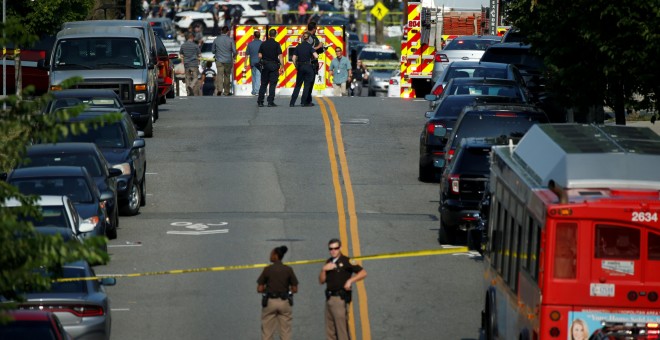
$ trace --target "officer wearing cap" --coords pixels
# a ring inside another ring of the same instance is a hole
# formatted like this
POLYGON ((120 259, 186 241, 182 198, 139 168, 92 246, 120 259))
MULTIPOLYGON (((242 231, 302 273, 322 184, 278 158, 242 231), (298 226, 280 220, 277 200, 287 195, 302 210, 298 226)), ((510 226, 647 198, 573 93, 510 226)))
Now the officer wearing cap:
POLYGON ((257 291, 262 294, 262 340, 272 340, 279 327, 279 333, 281 340, 291 340, 291 334, 292 309, 293 301, 293 294, 297 293, 298 281, 291 267, 285 265, 281 262, 288 249, 285 245, 272 249, 270 256, 270 260, 273 264, 265 267, 258 279, 257 291))
POLYGON ((257 101, 259 107, 263 107, 266 89, 268 86, 269 94, 267 98, 269 108, 277 106, 274 102, 275 94, 275 89, 277 85, 279 74, 283 74, 284 70, 282 56, 282 48, 275 40, 278 31, 274 29, 270 29, 268 33, 268 39, 260 45, 258 53, 260 60, 263 66, 262 73, 261 84, 257 101))
POLYGON ((349 340, 348 321, 348 308, 352 298, 351 293, 352 284, 359 281, 363 280, 367 275, 366 271, 359 265, 351 263, 350 259, 341 253, 341 242, 337 239, 331 239, 328 244, 329 250, 331 256, 326 262, 321 271, 319 278, 320 284, 327 284, 325 293, 326 297, 325 319, 326 321, 326 338, 329 340, 349 340))
MULTIPOLYGON (((316 35, 317 27, 317 23, 314 21, 310 21, 307 26, 307 31, 310 35, 308 41, 312 46, 318 55, 324 54, 325 49, 323 45, 316 35)), ((319 67, 318 57, 312 61, 312 65, 314 70, 314 76, 316 76, 319 70, 320 66, 319 67)), ((312 104, 312 92, 310 91, 307 98, 303 97, 303 102, 312 104)))
POLYGON ((300 91, 301 85, 304 84, 304 88, 301 101, 301 106, 313 106, 314 104, 306 100, 311 97, 311 92, 313 87, 314 77, 314 70, 312 62, 319 57, 318 56, 313 47, 309 42, 310 36, 310 32, 306 32, 301 36, 301 40, 292 53, 292 59, 297 69, 296 82, 290 102, 290 107, 294 107, 300 91))

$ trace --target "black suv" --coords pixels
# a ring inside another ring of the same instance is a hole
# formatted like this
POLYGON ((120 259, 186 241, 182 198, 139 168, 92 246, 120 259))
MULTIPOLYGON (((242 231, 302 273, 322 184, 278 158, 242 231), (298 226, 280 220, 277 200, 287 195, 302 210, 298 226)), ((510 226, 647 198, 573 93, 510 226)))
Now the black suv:
POLYGON ((462 140, 455 159, 445 170, 440 181, 440 196, 439 207, 440 217, 438 241, 442 244, 450 244, 456 242, 459 230, 468 231, 477 224, 479 217, 479 204, 483 197, 489 178, 490 172, 489 163, 491 146, 496 143, 495 139, 466 138, 462 140))
POLYGON ((445 147, 445 164, 450 164, 455 150, 462 139, 473 137, 510 139, 517 140, 521 138, 531 126, 537 123, 547 123, 548 119, 545 113, 537 107, 527 104, 476 104, 464 108, 457 121, 445 147))
MULTIPOLYGON (((61 138, 61 142, 90 142, 96 144, 112 167, 122 171, 122 175, 117 178, 118 203, 120 208, 120 212, 126 215, 134 215, 138 214, 140 207, 146 205, 146 163, 145 140, 139 136, 130 117, 125 112, 119 121, 94 128, 90 126, 88 132, 75 135, 71 133, 61 138)), ((77 116, 74 120, 81 121, 96 119, 105 114, 104 112, 86 111, 77 116)))

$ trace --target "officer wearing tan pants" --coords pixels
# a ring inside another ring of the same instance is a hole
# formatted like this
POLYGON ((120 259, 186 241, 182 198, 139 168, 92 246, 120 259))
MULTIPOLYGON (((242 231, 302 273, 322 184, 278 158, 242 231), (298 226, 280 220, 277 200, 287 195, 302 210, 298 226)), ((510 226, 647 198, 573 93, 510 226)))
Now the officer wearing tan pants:
POLYGON ((326 307, 325 311, 326 329, 326 336, 328 340, 350 340, 348 326, 348 308, 351 301, 351 289, 353 283, 364 279, 367 275, 366 271, 361 266, 351 263, 350 259, 341 253, 341 242, 337 239, 331 239, 328 244, 329 250, 331 256, 323 267, 320 274, 319 279, 320 284, 326 283, 326 307))
POLYGON ((265 268, 257 280, 257 291, 262 294, 262 340, 272 340, 279 329, 279 335, 282 340, 291 340, 291 334, 293 293, 297 293, 298 281, 291 267, 285 265, 281 262, 288 249, 286 246, 281 246, 272 250, 270 256, 270 260, 273 264, 265 268))

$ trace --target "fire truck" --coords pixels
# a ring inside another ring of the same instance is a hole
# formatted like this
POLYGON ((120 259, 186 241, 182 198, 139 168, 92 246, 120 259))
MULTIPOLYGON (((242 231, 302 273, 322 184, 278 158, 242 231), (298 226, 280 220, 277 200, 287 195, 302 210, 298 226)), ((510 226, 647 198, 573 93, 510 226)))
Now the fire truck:
POLYGON ((422 0, 422 2, 408 2, 406 21, 404 23, 404 34, 401 47, 400 89, 402 98, 422 98, 429 93, 433 85, 432 78, 433 67, 436 60, 436 51, 441 50, 444 44, 459 35, 472 35, 484 33, 484 25, 482 25, 485 15, 482 9, 470 10, 459 10, 436 6, 432 0, 422 0))
MULTIPOLYGON (((16 94, 16 86, 17 82, 15 65, 20 64, 20 78, 21 90, 30 85, 34 86, 34 92, 30 95, 40 95, 45 94, 48 90, 49 81, 47 61, 50 56, 50 50, 52 47, 53 37, 47 37, 38 42, 36 45, 28 49, 18 49, 8 48, 3 51, 5 59, 0 59, 0 79, 3 79, 3 63, 5 63, 6 73, 6 93, 9 95, 16 94)), ((0 93, 2 93, 3 84, 0 80, 0 93)))

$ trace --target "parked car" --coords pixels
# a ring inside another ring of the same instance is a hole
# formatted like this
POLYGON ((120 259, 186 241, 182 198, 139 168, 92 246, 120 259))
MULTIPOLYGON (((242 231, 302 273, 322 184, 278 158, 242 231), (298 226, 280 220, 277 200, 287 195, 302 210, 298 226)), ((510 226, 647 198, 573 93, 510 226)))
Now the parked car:
POLYGON ((450 62, 457 61, 479 61, 487 48, 492 45, 500 42, 501 37, 488 35, 483 36, 476 35, 472 36, 459 36, 447 43, 445 47, 436 53, 433 70, 433 74, 439 74, 448 66, 450 62))
POLYGON ((425 116, 428 120, 425 123, 420 136, 419 177, 418 179, 423 182, 427 182, 435 180, 437 176, 441 174, 445 165, 445 146, 457 119, 464 108, 477 102, 499 101, 495 97, 460 95, 453 95, 442 98, 434 111, 425 112, 425 116))
MULTIPOLYGON (((236 0, 222 1, 210 1, 202 6, 196 11, 185 11, 177 13, 174 20, 176 26, 182 30, 192 30, 195 25, 201 25, 202 32, 211 33, 213 26, 213 19, 212 10, 216 2, 222 5, 227 5, 231 8, 233 6, 240 6, 242 10, 240 24, 247 25, 265 25, 269 24, 266 11, 260 3, 256 1, 236 0)), ((224 14, 221 10, 220 15, 220 21, 219 26, 223 26, 224 14)))
POLYGON ((468 231, 477 225, 479 217, 479 205, 484 195, 490 173, 489 156, 494 139, 470 138, 464 138, 457 150, 455 159, 445 169, 440 180, 440 197, 439 201, 440 223, 438 240, 440 244, 452 244, 458 241, 458 233, 468 231))
MULTIPOLYGON (((110 164, 115 168, 120 169, 123 173, 117 179, 118 205, 121 213, 127 215, 135 215, 139 213, 140 207, 146 205, 146 159, 145 142, 139 135, 130 119, 127 115, 123 115, 120 121, 91 129, 86 133, 74 135, 70 133, 61 138, 60 142, 90 142, 96 144, 110 164)), ((97 118, 104 113, 100 112, 86 111, 77 116, 73 121, 83 121, 97 118)))
MULTIPOLYGON (((111 317, 110 300, 105 290, 104 286, 111 286, 116 284, 116 278, 108 278, 93 280, 86 280, 62 282, 53 282, 50 290, 41 292, 27 292, 22 294, 26 301, 16 303, 19 309, 26 310, 40 310, 53 312, 59 319, 63 327, 74 339, 110 339, 111 331, 111 317)), ((60 277, 50 273, 43 273, 43 275, 54 278, 72 278, 95 277, 96 275, 92 267, 86 261, 79 261, 63 265, 60 277)))
MULTIPOLYGON (((83 239, 82 234, 91 232, 95 229, 95 224, 85 220, 80 216, 74 204, 67 196, 41 195, 35 203, 39 209, 43 219, 39 220, 35 218, 24 216, 18 218, 31 222, 35 229, 46 234, 53 234, 57 232, 61 234, 66 241, 70 238, 75 238, 81 240, 83 239), (70 237, 68 235, 74 235, 70 237)), ((8 208, 21 207, 21 202, 16 199, 10 199, 5 202, 3 206, 8 208)))
POLYGON ((12 320, 5 324, 0 323, 0 339, 8 339, 6 340, 19 339, 50 340, 71 340, 72 338, 63 327, 59 319, 55 313, 49 311, 33 310, 9 310, 6 315, 12 320))
POLYGON ((381 93, 387 95, 390 79, 395 69, 389 68, 378 68, 369 70, 368 83, 367 89, 368 91, 368 96, 376 96, 376 93, 381 93))
POLYGON ((172 59, 176 59, 179 55, 168 53, 167 49, 159 36, 156 37, 157 44, 158 66, 158 72, 159 104, 163 104, 166 102, 166 98, 174 98, 174 75, 172 59))
POLYGON ((369 70, 370 74, 378 68, 389 68, 390 70, 395 68, 400 67, 400 60, 395 50, 390 46, 384 45, 368 44, 359 51, 357 59, 362 61, 363 65, 369 70))
POLYGON ((105 202, 114 199, 113 193, 108 190, 101 192, 84 166, 43 166, 42 167, 22 168, 13 170, 7 177, 7 182, 16 187, 22 194, 31 195, 64 195, 68 196, 85 223, 90 223, 95 226, 93 231, 84 233, 79 231, 80 235, 84 237, 91 236, 105 236, 109 233, 108 229, 112 227, 108 222, 107 212, 105 202))
POLYGON ((169 18, 165 17, 156 17, 152 18, 145 19, 151 26, 155 30, 157 28, 161 29, 166 36, 163 40, 172 39, 176 40, 177 35, 175 23, 169 18))
POLYGON ((466 106, 459 116, 453 130, 449 135, 445 148, 445 165, 449 164, 459 142, 464 138, 477 137, 488 138, 519 139, 527 132, 532 125, 539 123, 547 123, 548 119, 546 115, 543 111, 532 105, 526 104, 475 104, 477 105, 466 106))
POLYGON ((397 69, 392 72, 392 73, 389 80, 389 85, 387 93, 388 98, 389 97, 400 97, 400 71, 401 70, 397 69))
POLYGON ((431 101, 431 107, 433 108, 447 84, 451 79, 458 78, 491 78, 515 80, 521 87, 525 87, 526 85, 520 72, 515 65, 510 64, 494 63, 474 61, 453 61, 439 74, 434 74, 434 84, 429 95, 434 95, 435 99, 431 101))
POLYGON ((116 168, 112 168, 103 155, 100 149, 94 143, 59 143, 55 144, 38 144, 30 146, 27 150, 26 155, 28 160, 18 165, 18 168, 22 168, 48 166, 84 166, 91 176, 100 192, 108 191, 112 193, 113 199, 104 202, 107 211, 108 227, 106 230, 106 235, 110 239, 115 239, 117 236, 117 229, 119 224, 118 211, 117 181, 116 178, 122 174, 121 170, 116 168))
POLYGON ((117 94, 112 89, 65 89, 63 90, 51 92, 53 99, 46 104, 43 113, 53 113, 60 109, 68 108, 83 104, 86 106, 85 110, 92 111, 98 111, 107 113, 114 112, 124 112, 129 114, 117 94))

